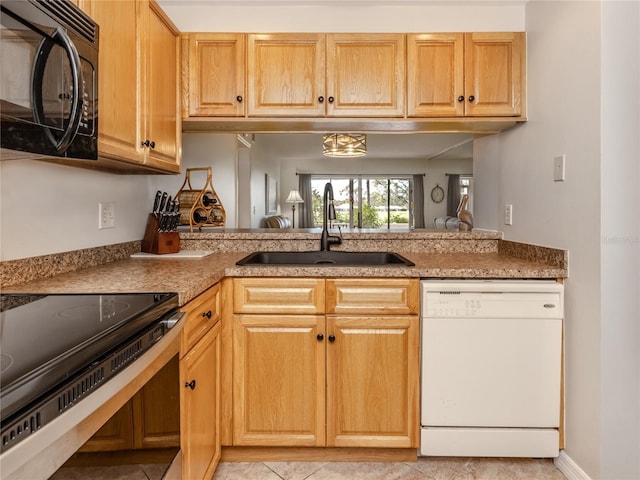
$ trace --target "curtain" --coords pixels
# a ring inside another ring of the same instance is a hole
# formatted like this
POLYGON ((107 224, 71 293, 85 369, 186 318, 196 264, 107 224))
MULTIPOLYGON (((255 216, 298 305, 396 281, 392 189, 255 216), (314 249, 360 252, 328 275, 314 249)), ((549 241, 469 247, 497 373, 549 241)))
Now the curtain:
POLYGON ((424 184, 423 180, 424 176, 420 174, 420 175, 413 175, 414 199, 413 197, 414 205, 414 228, 425 228, 424 212, 425 208, 424 197, 424 184))
POLYGON ((459 205, 460 201, 460 174, 448 174, 449 178, 448 179, 447 204, 447 216, 456 217, 457 215, 457 209, 459 205))
POLYGON ((304 202, 299 207, 299 228, 314 228, 313 215, 313 205, 311 181, 311 174, 299 174, 299 191, 304 202))

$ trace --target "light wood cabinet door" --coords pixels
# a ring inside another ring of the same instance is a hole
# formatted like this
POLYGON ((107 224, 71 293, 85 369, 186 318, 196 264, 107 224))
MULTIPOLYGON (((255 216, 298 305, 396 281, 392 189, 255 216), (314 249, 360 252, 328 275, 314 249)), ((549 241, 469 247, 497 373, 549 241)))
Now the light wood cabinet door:
POLYGON ((418 446, 419 350, 419 316, 363 317, 339 317, 327 316, 327 332, 329 340, 327 347, 327 445, 339 447, 386 447, 413 448, 418 446))
POLYGON ((327 314, 356 315, 402 315, 419 313, 419 280, 404 278, 386 279, 376 278, 339 278, 326 280, 326 310, 327 314))
POLYGON ((249 34, 247 40, 247 69, 248 91, 247 96, 249 116, 292 116, 296 117, 313 116, 325 116, 325 56, 326 36, 322 34, 249 34))
POLYGON ((179 32, 154 0, 123 0, 115 1, 93 0, 81 0, 80 5, 100 26, 100 45, 98 90, 99 100, 98 142, 99 156, 159 171, 175 173, 180 172, 181 146, 179 56, 180 51, 179 32))
POLYGON ((98 452, 128 450, 132 449, 134 444, 133 431, 133 403, 131 400, 126 403, 77 451, 82 452, 98 452))
POLYGON ((180 49, 179 32, 154 0, 148 4, 146 35, 148 47, 147 51, 145 84, 145 118, 143 128, 146 133, 143 140, 146 145, 147 139, 150 145, 147 149, 146 164, 166 171, 179 172, 181 157, 179 153, 181 146, 180 99, 179 95, 180 89, 179 65, 180 49))
POLYGON ((85 443, 79 451, 84 452, 98 452, 177 447, 180 445, 180 421, 178 361, 177 357, 168 362, 165 366, 144 385, 141 390, 137 393, 85 443))
POLYGON ((463 116, 465 112, 464 79, 464 33, 431 33, 429 34, 408 34, 407 39, 407 116, 443 117, 450 116, 463 116))
POLYGON ((521 32, 504 32, 502 33, 471 33, 465 34, 465 79, 466 115, 473 116, 518 116, 524 113, 525 71, 525 34, 521 32))
POLYGON ((370 116, 374 117, 395 116, 404 116, 405 57, 405 34, 327 34, 327 115, 335 117, 370 116))
POLYGON ((99 98, 99 155, 131 163, 144 164, 147 150, 142 146, 143 124, 142 110, 144 101, 143 96, 143 85, 144 79, 142 66, 144 45, 142 18, 148 3, 134 0, 108 1, 94 0, 84 8, 100 26, 100 43, 98 92, 99 98))
POLYGON ((206 335, 180 360, 181 396, 181 420, 182 478, 196 480, 212 478, 221 453, 219 428, 220 418, 220 321, 206 333, 206 335))
POLYGON ((276 313, 291 314, 319 314, 325 312, 325 280, 310 278, 285 278, 247 277, 234 279, 234 312, 239 313, 272 314, 276 313))
POLYGON ((185 35, 186 39, 183 52, 183 80, 188 88, 185 107, 184 116, 243 116, 245 112, 245 34, 191 33, 185 35))
POLYGON ((185 353, 189 351, 202 337, 202 336, 220 320, 222 307, 220 289, 220 284, 216 284, 186 304, 182 309, 187 315, 185 321, 185 325, 183 329, 181 351, 185 353))
POLYGON ((179 387, 179 364, 177 355, 157 374, 145 384, 132 400, 134 417, 134 448, 164 448, 180 446, 179 387))
POLYGON ((233 388, 233 445, 273 446, 322 446, 325 442, 325 363, 324 316, 298 315, 234 315, 233 388))

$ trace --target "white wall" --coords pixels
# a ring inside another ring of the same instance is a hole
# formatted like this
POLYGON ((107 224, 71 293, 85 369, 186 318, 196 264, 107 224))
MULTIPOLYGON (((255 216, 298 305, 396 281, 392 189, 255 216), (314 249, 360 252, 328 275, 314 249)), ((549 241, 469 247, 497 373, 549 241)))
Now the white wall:
POLYGON ((638 6, 637 2, 555 1, 536 1, 526 4, 526 29, 528 37, 528 123, 497 136, 481 138, 474 142, 474 171, 477 188, 476 225, 504 230, 505 238, 568 249, 570 253, 570 273, 566 283, 566 454, 593 479, 622 480, 640 478, 638 454, 640 450, 639 308, 638 301, 638 219, 640 215, 638 196, 638 68, 638 6), (553 182, 553 156, 566 154, 566 182, 553 182), (501 225, 503 204, 513 203, 514 226, 501 225))
POLYGON ((0 260, 10 260, 136 240, 140 240, 144 233, 148 213, 153 206, 147 176, 117 175, 29 160, 11 160, 0 162, 0 260), (115 206, 115 228, 98 230, 98 202, 113 202, 115 206))
POLYGON ((423 1, 418 5, 396 0, 380 1, 363 0, 331 1, 306 1, 302 0, 282 1, 242 1, 205 2, 196 0, 159 0, 160 4, 181 31, 192 32, 313 32, 413 32, 524 31, 524 14, 523 1, 490 1, 483 5, 478 1, 423 1))
MULTIPOLYGON (((236 226, 237 183, 236 185, 237 171, 236 162, 238 154, 236 135, 228 134, 198 133, 184 133, 183 138, 183 151, 182 174, 178 175, 150 177, 150 184, 153 192, 158 189, 167 191, 170 195, 174 195, 178 192, 184 181, 186 169, 212 167, 212 180, 213 186, 226 211, 226 226, 232 228, 236 226)), ((204 187, 206 183, 206 172, 194 171, 191 175, 191 188, 198 190, 204 187)))
POLYGON ((281 178, 281 162, 277 155, 271 155, 264 148, 258 136, 253 146, 250 151, 250 182, 248 186, 245 185, 241 190, 241 195, 248 197, 251 210, 250 215, 251 220, 250 225, 251 228, 257 228, 264 227, 264 220, 267 215, 266 210, 266 174, 277 180, 277 190, 276 194, 277 202, 277 209, 276 214, 282 213, 285 205, 284 201, 289 190, 284 187, 281 178))
POLYGON ((602 479, 640 479, 640 298, 640 155, 640 2, 604 2, 602 10, 602 81, 601 236, 601 331, 602 479))

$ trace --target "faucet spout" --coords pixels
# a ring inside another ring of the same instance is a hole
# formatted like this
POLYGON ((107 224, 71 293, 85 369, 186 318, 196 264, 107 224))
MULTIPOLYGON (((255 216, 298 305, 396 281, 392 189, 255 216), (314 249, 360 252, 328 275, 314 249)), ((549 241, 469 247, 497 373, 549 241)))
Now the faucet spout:
POLYGON ((343 241, 341 237, 329 235, 328 230, 328 220, 335 220, 336 218, 335 208, 333 203, 334 199, 333 187, 329 181, 325 186, 323 196, 323 225, 321 237, 321 242, 320 251, 329 251, 332 244, 339 244, 343 241))

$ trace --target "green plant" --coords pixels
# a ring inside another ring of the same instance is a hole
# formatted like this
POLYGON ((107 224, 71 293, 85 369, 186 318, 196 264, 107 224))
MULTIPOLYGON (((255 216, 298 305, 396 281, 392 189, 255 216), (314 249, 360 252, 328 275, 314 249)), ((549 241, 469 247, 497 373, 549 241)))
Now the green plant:
POLYGON ((382 224, 377 211, 374 207, 370 205, 365 203, 362 207, 362 228, 379 228, 382 224))
POLYGON ((391 216, 390 221, 391 223, 400 224, 408 223, 409 221, 407 212, 403 212, 401 213, 393 213, 391 216))

